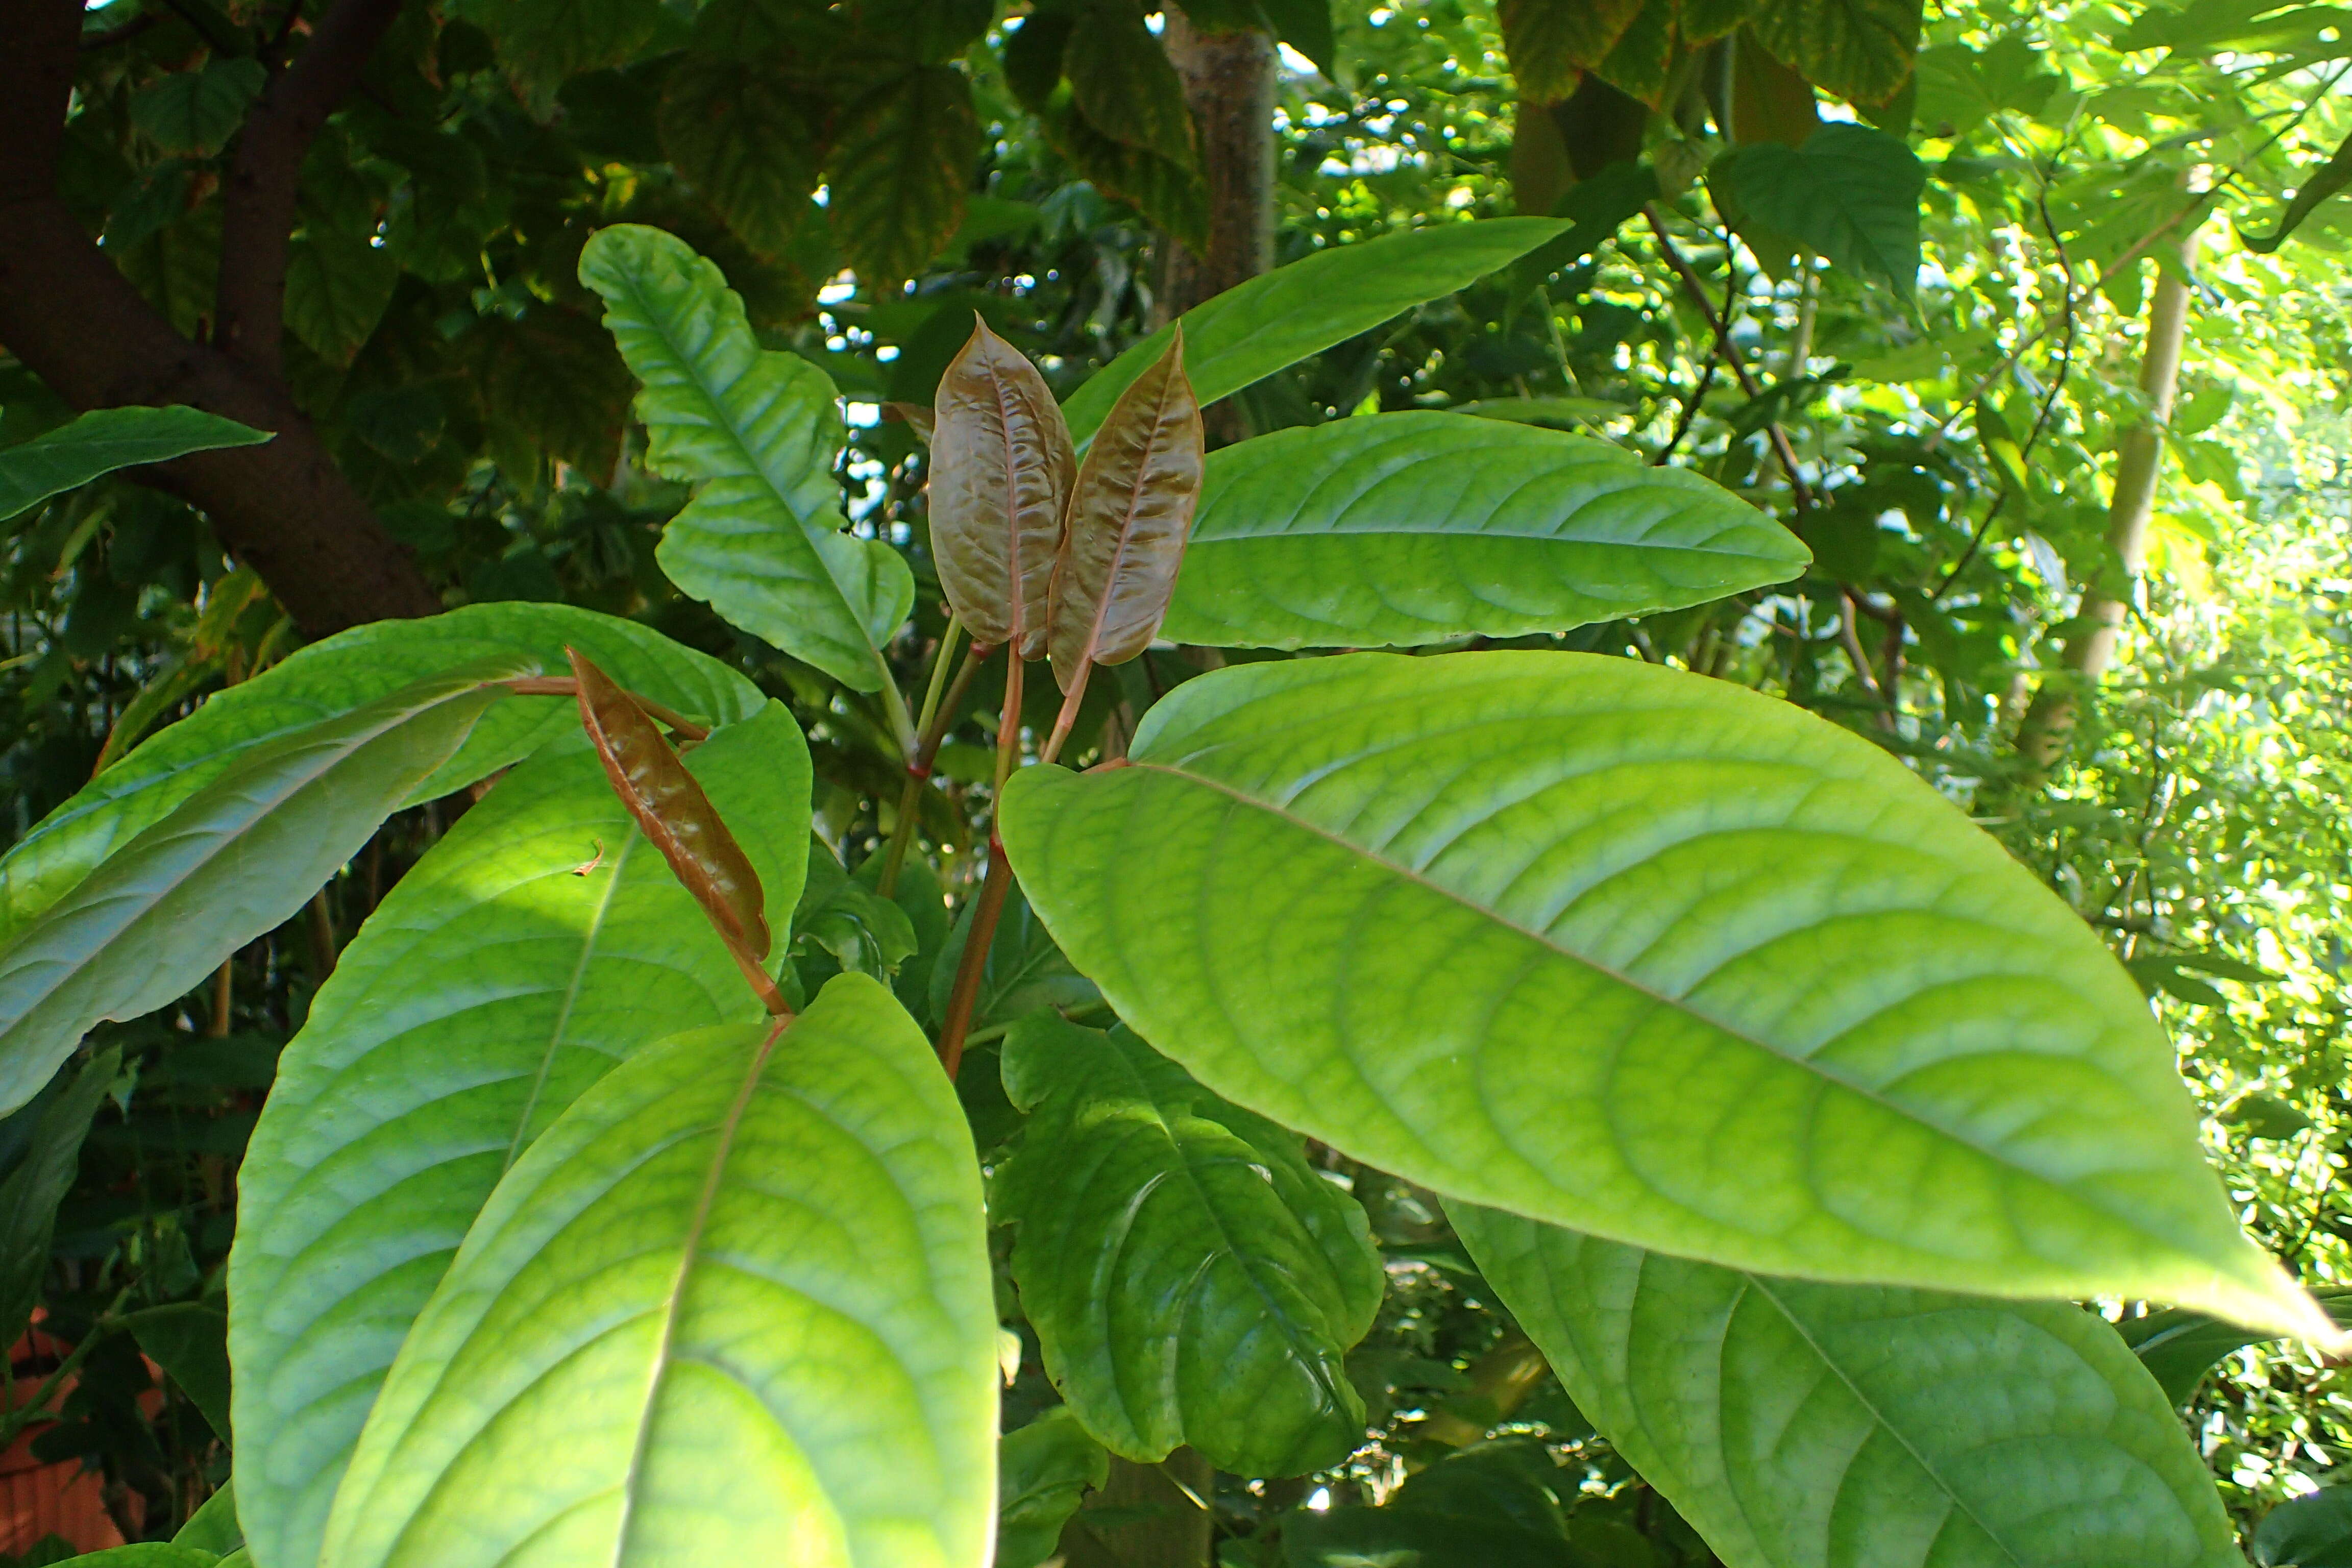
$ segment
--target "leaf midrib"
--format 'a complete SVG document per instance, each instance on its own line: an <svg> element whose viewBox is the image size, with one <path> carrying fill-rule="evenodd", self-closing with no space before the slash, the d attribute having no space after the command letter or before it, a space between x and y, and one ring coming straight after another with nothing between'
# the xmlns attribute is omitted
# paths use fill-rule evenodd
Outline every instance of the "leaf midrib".
<svg viewBox="0 0 2352 1568"><path fill-rule="evenodd" d="M1476 914L1578 966L1648 998L1659 1005L1707 1026L1864 1100L1907 1122L1969 1149L2000 1169L2032 1179L2128 1226L2131 1221L2092 1196L2063 1186L2053 1178L2011 1161L1972 1138L1948 1128L1806 1058L1796 1056L1726 1021L1709 1016L1590 956L1575 951L1432 879L1306 818L1208 775L1161 763L1130 760L1129 768L1159 773L1213 791L1261 812ZM2179 1244L2159 1237L2168 1247Z"/></svg>
<svg viewBox="0 0 2352 1568"><path fill-rule="evenodd" d="M580 954L559 1000L557 1014L530 1089L519 1116L501 1171L510 1170L520 1154L556 1056L564 1044L571 1017L599 945L603 927L620 889L631 855L644 836L631 829L612 863L607 886L596 904L582 940Z"/></svg>

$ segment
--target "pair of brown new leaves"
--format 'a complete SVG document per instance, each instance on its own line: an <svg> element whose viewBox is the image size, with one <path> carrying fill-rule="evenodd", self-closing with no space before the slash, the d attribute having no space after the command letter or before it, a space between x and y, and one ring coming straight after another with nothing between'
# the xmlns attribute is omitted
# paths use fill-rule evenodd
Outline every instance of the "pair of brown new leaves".
<svg viewBox="0 0 2352 1568"><path fill-rule="evenodd" d="M938 391L930 442L929 514L934 558L950 605L979 649L1006 647L1024 661L1046 657L1066 700L1045 754L1049 761L1067 731L1092 666L1119 664L1140 655L1156 634L1172 594L1201 488L1204 453L1200 406L1185 374L1181 323L1165 353L1122 393L1080 462L1061 409L1031 361L978 321L971 337L946 371Z"/></svg>

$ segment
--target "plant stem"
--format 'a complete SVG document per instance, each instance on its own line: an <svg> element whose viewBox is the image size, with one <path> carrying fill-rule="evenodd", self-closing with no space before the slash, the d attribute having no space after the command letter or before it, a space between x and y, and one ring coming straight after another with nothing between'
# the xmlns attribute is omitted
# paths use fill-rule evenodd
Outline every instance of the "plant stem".
<svg viewBox="0 0 2352 1568"><path fill-rule="evenodd" d="M1009 647L1004 701L999 726L994 799L992 803L988 868L961 957L949 1005L937 1043L939 1058L951 1081L957 1074L993 934L1008 894L1013 873L998 826L1004 787L1018 756L1024 667L1016 647Z"/></svg>
<svg viewBox="0 0 2352 1568"><path fill-rule="evenodd" d="M1065 698L1051 733L1040 754L1041 763L1049 763L1055 760L1061 748L1076 721L1094 664L1090 659L1081 664Z"/></svg>
<svg viewBox="0 0 2352 1568"><path fill-rule="evenodd" d="M897 741L903 757L912 758L919 743L917 730L887 663L877 651L875 658L882 675L880 694L891 731Z"/></svg>
<svg viewBox="0 0 2352 1568"><path fill-rule="evenodd" d="M942 679L960 630L959 624L951 619L937 655L922 712L920 732L915 752L907 764L905 781L883 870L877 884L878 897L890 898L916 833L922 792L931 775L936 757L968 688L992 649L975 644L969 651L942 697Z"/></svg>

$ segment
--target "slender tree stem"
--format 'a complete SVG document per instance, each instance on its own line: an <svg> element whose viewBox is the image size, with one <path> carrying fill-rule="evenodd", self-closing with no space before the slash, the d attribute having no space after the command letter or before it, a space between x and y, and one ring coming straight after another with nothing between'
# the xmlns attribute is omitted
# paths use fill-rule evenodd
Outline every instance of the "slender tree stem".
<svg viewBox="0 0 2352 1568"><path fill-rule="evenodd" d="M1005 697L999 726L995 798L992 804L988 868L969 930L937 1045L940 1061L950 1080L957 1075L993 933L1007 897L1013 874L999 829L1002 798L1019 751L1024 664L1016 647L1008 647Z"/></svg>
<svg viewBox="0 0 2352 1568"><path fill-rule="evenodd" d="M1040 762L1049 763L1055 761L1076 720L1094 664L1089 660L1081 664L1064 700L1049 738L1040 753Z"/></svg>
<svg viewBox="0 0 2352 1568"><path fill-rule="evenodd" d="M877 650L876 658L882 674L880 694L890 730L899 747L902 757L910 759L916 752L919 742L917 729L887 663Z"/></svg>
<svg viewBox="0 0 2352 1568"><path fill-rule="evenodd" d="M940 708L948 672L962 632L961 623L951 615L934 654L923 703L917 722L918 735L929 730Z"/></svg>
<svg viewBox="0 0 2352 1568"><path fill-rule="evenodd" d="M891 896L917 831L922 794L931 775L938 752L970 686L992 649L977 644L971 647L941 698L940 677L957 626L951 620L949 636L943 641L925 704L916 753L908 764L898 813L877 892L885 899Z"/></svg>

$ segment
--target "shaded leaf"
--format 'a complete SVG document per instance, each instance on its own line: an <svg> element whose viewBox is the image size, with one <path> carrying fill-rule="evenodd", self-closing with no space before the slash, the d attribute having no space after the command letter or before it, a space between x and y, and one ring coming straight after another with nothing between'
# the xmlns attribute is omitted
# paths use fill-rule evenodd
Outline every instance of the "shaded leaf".
<svg viewBox="0 0 2352 1568"><path fill-rule="evenodd" d="M1327 79L1338 79L1338 49L1329 0L1262 0L1262 8L1277 39L1292 47L1318 68Z"/></svg>
<svg viewBox="0 0 2352 1568"><path fill-rule="evenodd" d="M236 1509L233 1480L225 1480L183 1525L172 1540L173 1544L224 1554L239 1550L244 1543Z"/></svg>
<svg viewBox="0 0 2352 1568"><path fill-rule="evenodd" d="M132 405L89 411L31 440L0 449L0 521L15 517L41 501L116 470L164 461L197 451L256 445L273 439L272 433L253 429L232 420L183 405L152 407Z"/></svg>
<svg viewBox="0 0 2352 1568"><path fill-rule="evenodd" d="M287 326L300 341L330 363L348 366L373 332L391 302L401 275L400 265L388 249L362 238L311 227L289 242L284 300Z"/></svg>
<svg viewBox="0 0 2352 1568"><path fill-rule="evenodd" d="M1592 74L1653 110L1661 107L1675 53L1675 20L1679 0L1648 0Z"/></svg>
<svg viewBox="0 0 2352 1568"><path fill-rule="evenodd" d="M121 1050L110 1049L89 1058L67 1083L55 1084L13 1114L11 1122L22 1118L27 1124L12 1168L0 1184L0 1332L13 1345L30 1324L50 1263L50 1247L58 1206L76 1182L81 1149L94 1116L121 1068Z"/></svg>
<svg viewBox="0 0 2352 1568"><path fill-rule="evenodd" d="M1220 1468L1253 1476L1295 1475L1339 1461L1364 1439L1364 1407L1344 1368L1345 1352L1370 1329L1384 1280L1361 1209L1307 1165L1294 1134L1221 1100L1124 1030L1104 1035L1045 1015L1014 1026L1003 1050L1003 1084L1013 1103L1030 1114L1013 1154L996 1173L992 1218L1015 1226L1012 1269L1052 1380L1086 1428L1116 1453L1150 1463L1188 1444Z"/></svg>
<svg viewBox="0 0 2352 1568"><path fill-rule="evenodd" d="M2277 1337L2228 1323L2191 1310L2175 1308L2153 1311L2118 1322L2116 1328L2176 1407L2187 1404L2212 1368L2234 1351ZM2339 1325L2352 1326L2352 1290L2339 1289L2315 1291L2315 1299Z"/></svg>
<svg viewBox="0 0 2352 1568"><path fill-rule="evenodd" d="M344 952L284 1057L239 1175L240 1218L229 1271L232 1326L246 1527L268 1562L313 1562L337 1483L388 1365L501 1174L574 1099L645 1043L648 1018L667 1029L756 1022L762 1014L722 941L615 797L569 705L547 699L564 732L514 769L403 878ZM806 746L787 710L772 702L716 731L684 760L715 805L743 833L774 925L787 919L803 877L811 778Z"/></svg>
<svg viewBox="0 0 2352 1568"><path fill-rule="evenodd" d="M1775 0L1753 8L1748 24L1762 46L1814 84L1858 103L1881 104L1895 97L1910 76L1920 31L1922 10L1920 0Z"/></svg>
<svg viewBox="0 0 2352 1568"><path fill-rule="evenodd" d="M1000 1442L998 1519L994 1568L1036 1568L1055 1553L1061 1530L1088 1489L1100 1489L1108 1479L1108 1457L1066 1406L1056 1406L1018 1430L1005 1434Z"/></svg>
<svg viewBox="0 0 2352 1568"><path fill-rule="evenodd" d="M576 311L551 307L535 307L520 321L494 314L478 320L463 342L466 360L492 425L493 438L509 432L523 445L516 460L526 473L536 468L540 453L600 475L611 473L629 410L632 377L596 321Z"/></svg>
<svg viewBox="0 0 2352 1568"><path fill-rule="evenodd" d="M740 1027L677 1036L641 1051L576 1101L502 1181L395 1363L337 1500L321 1562L331 1568L497 1564L522 1549L635 1568L657 1563L782 1563L828 1568L905 1561L977 1568L986 1562L995 1496L996 1336L979 1172L964 1118L927 1041L879 984L845 974L784 1033Z"/></svg>
<svg viewBox="0 0 2352 1568"><path fill-rule="evenodd" d="M1575 89L1583 73L1601 64L1643 8L1643 0L1500 0L1497 9L1509 65L1523 99L1545 104L1564 100Z"/></svg>
<svg viewBox="0 0 2352 1568"><path fill-rule="evenodd" d="M1448 1202L1448 1211L1484 1275L1547 1356L1579 1408L1702 1535L1728 1568L1822 1568L1856 1562L1880 1568L2067 1568L2091 1562L2179 1568L2232 1568L2234 1534L2203 1463L2154 1384L2102 1321L2067 1303L1997 1301L1897 1289L1827 1285L1763 1276L1641 1251L1522 1218Z"/></svg>
<svg viewBox="0 0 2352 1568"><path fill-rule="evenodd" d="M467 17L487 31L495 42L499 58L520 85L534 94L548 98L564 79L583 71L625 63L652 38L660 22L660 0L499 0L467 6Z"/></svg>
<svg viewBox="0 0 2352 1568"><path fill-rule="evenodd" d="M2352 184L2352 137L2348 137L2325 164L2306 176L2287 204L2271 235L2258 238L2240 231L2242 241L2251 249L2262 254L2274 253L2319 205Z"/></svg>
<svg viewBox="0 0 2352 1568"><path fill-rule="evenodd" d="M1768 142L1744 147L1726 157L1709 181L1735 227L1811 247L1841 269L1884 278L1905 300L1914 291L1919 263L1919 197L1925 184L1925 168L1901 138L1866 127L1832 122L1819 128L1800 150Z"/></svg>
<svg viewBox="0 0 2352 1568"><path fill-rule="evenodd" d="M860 691L878 691L889 676L879 651L912 609L914 582L906 562L887 542L848 535L832 468L844 435L834 388L823 372L797 354L760 349L737 296L713 264L663 230L621 224L599 231L583 252L579 275L606 300L605 323L644 385L637 407L648 428L651 463L666 477L700 482L695 500L668 524L656 558L672 581L740 627Z"/></svg>
<svg viewBox="0 0 2352 1568"><path fill-rule="evenodd" d="M2029 1296L2113 1294L2169 1300L2332 1342L2333 1326L2241 1232L2204 1158L2170 1046L2105 946L2066 905L1917 777L1870 742L1790 706L1722 682L1622 658L1501 650L1425 659L1372 654L1235 666L1183 683L1145 715L1122 769L1023 768L1007 785L1002 831L1021 880L1059 943L1135 1029L1225 1097L1433 1190L1736 1267Z"/></svg>
<svg viewBox="0 0 2352 1568"><path fill-rule="evenodd" d="M1016 881L1008 892L983 968L971 1024L974 1029L1005 1025L1048 1007L1066 1018L1099 1006L1101 992L1072 965L1037 918ZM968 938L977 900L966 900L932 969L928 999L929 1016L934 1021L945 1019L955 975Z"/></svg>
<svg viewBox="0 0 2352 1568"><path fill-rule="evenodd" d="M940 379L930 437L929 514L933 552L949 604L977 646L1017 646L1020 658L1034 658L1045 652L1048 590L1064 529L1063 515L1075 481L1076 458L1063 413L1033 363L976 318L973 334Z"/></svg>
<svg viewBox="0 0 2352 1568"><path fill-rule="evenodd" d="M761 55L721 54L698 49L688 52L665 77L656 121L663 148L683 176L697 187L740 237L771 253L786 247L821 180L819 128L809 118L816 105L805 80Z"/></svg>
<svg viewBox="0 0 2352 1568"><path fill-rule="evenodd" d="M2352 1489L2333 1486L2279 1504L2266 1513L2253 1534L2251 1556L2259 1568L2352 1568Z"/></svg>
<svg viewBox="0 0 2352 1568"><path fill-rule="evenodd" d="M225 1309L205 1301L171 1303L130 1313L121 1321L142 1349L195 1405L214 1431L226 1441L230 1434L231 1374L226 1345L227 1318Z"/></svg>
<svg viewBox="0 0 2352 1568"><path fill-rule="evenodd" d="M1150 153L1181 170L1197 168L1195 137L1182 82L1159 39L1146 26L1142 10L1130 5L1102 3L1083 5L1064 46L1062 64L1077 110L1098 133Z"/></svg>
<svg viewBox="0 0 2352 1568"><path fill-rule="evenodd" d="M1169 605L1201 488L1204 448L1200 407L1183 371L1184 345L1181 325L1160 362L1129 385L1104 421L1078 469L1071 492L1064 546L1052 575L1047 626L1053 672L1065 691L1080 679L1087 664L1116 665L1136 657L1150 644Z"/></svg>
<svg viewBox="0 0 2352 1568"><path fill-rule="evenodd" d="M1570 223L1552 218L1503 218L1434 226L1322 251L1227 290L1185 313L1180 321L1187 343L1184 370L1203 406L1426 301L1451 294L1570 229ZM1138 377L1164 358L1173 324L1139 342L1084 384L1064 405L1075 440L1089 441L1115 402Z"/></svg>
<svg viewBox="0 0 2352 1568"><path fill-rule="evenodd" d="M290 918L416 788L454 756L500 690L485 683L525 671L526 661L511 657L478 663L415 684L357 710L256 748L131 841L21 929L0 952L0 1109L13 1109L33 1096L96 1022L137 1017L177 998L242 945Z"/></svg>
<svg viewBox="0 0 2352 1568"><path fill-rule="evenodd" d="M194 70L174 72L137 89L128 104L131 122L166 153L207 157L218 153L243 121L247 108L268 82L264 66L256 59L214 56Z"/></svg>
<svg viewBox="0 0 2352 1568"><path fill-rule="evenodd" d="M1792 533L1748 504L1688 470L1644 466L1625 449L1589 437L1449 413L1404 412L1358 417L1277 432L1223 448L1207 458L1200 509L1164 630L1175 641L1219 647L1407 647L1468 636L1516 637L1696 605L1798 575L1811 556Z"/></svg>
<svg viewBox="0 0 2352 1568"><path fill-rule="evenodd" d="M834 232L851 267L877 294L887 295L921 270L960 227L981 139L969 83L961 71L947 65L919 68L866 95L847 110L829 165L830 213Z"/></svg>

